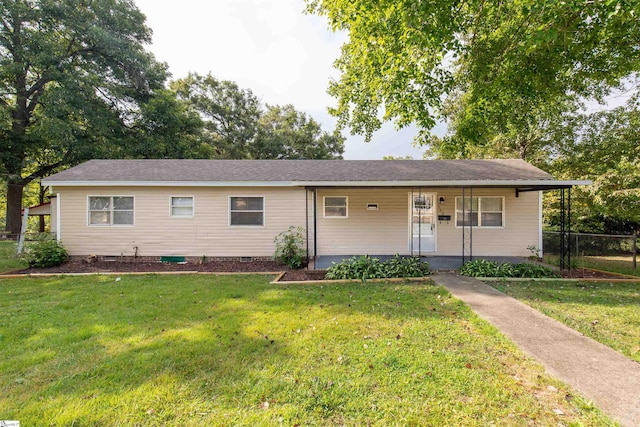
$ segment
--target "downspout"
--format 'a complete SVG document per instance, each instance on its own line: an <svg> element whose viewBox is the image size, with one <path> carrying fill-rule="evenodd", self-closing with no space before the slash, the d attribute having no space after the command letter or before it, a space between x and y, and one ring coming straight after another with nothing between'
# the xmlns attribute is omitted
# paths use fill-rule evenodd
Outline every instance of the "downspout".
<svg viewBox="0 0 640 427"><path fill-rule="evenodd" d="M56 197L56 238L59 243L61 240L61 214L60 216L61 208L61 194L57 192Z"/></svg>

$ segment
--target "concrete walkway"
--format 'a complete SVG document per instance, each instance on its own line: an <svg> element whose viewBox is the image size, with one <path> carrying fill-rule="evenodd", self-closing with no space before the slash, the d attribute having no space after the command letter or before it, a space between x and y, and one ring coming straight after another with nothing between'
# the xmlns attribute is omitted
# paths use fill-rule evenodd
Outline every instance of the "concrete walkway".
<svg viewBox="0 0 640 427"><path fill-rule="evenodd" d="M541 363L550 374L562 381L590 400L624 426L633 427L640 426L640 364L627 358L619 353L581 334L559 322L473 278L460 276L449 272L432 276L435 282L447 288L452 295L469 305L475 313L492 324L513 341L527 354Z"/></svg>

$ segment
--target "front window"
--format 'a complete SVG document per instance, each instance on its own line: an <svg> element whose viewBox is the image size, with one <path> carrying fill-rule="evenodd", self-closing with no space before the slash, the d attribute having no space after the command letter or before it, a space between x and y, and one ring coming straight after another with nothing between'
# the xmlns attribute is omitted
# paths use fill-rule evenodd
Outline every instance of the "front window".
<svg viewBox="0 0 640 427"><path fill-rule="evenodd" d="M194 205L194 197L181 197L171 197L171 205L170 209L172 217L179 217L188 218L193 217Z"/></svg>
<svg viewBox="0 0 640 427"><path fill-rule="evenodd" d="M483 227L504 227L504 197L465 197L463 202L463 197L456 197L456 227L466 226Z"/></svg>
<svg viewBox="0 0 640 427"><path fill-rule="evenodd" d="M264 226L264 197L230 197L230 226Z"/></svg>
<svg viewBox="0 0 640 427"><path fill-rule="evenodd" d="M324 197L324 216L329 217L346 218L348 213L348 202L347 197L342 196L338 197Z"/></svg>
<svg viewBox="0 0 640 427"><path fill-rule="evenodd" d="M134 225L134 198L131 196L90 196L88 203L88 213L89 225L100 226L116 226L120 225L127 226Z"/></svg>

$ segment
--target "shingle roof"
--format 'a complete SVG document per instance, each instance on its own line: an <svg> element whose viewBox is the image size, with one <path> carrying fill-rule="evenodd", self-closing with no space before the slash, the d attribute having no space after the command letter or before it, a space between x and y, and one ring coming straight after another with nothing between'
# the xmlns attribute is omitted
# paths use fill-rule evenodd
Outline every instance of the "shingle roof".
<svg viewBox="0 0 640 427"><path fill-rule="evenodd" d="M54 175L43 181L47 184L64 185L87 183L162 183L167 182L197 183L280 182L288 182L293 185L301 183L358 183L403 182L438 183L464 181L546 181L553 180L551 175L521 160L512 159L504 160L179 160L92 160Z"/></svg>

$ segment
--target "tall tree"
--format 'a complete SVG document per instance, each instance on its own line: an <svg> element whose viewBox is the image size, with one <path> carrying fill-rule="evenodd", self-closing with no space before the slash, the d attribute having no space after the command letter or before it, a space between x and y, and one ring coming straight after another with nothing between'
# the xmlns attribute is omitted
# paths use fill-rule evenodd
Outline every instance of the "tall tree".
<svg viewBox="0 0 640 427"><path fill-rule="evenodd" d="M177 98L173 91L165 89L154 90L152 95L148 100L141 104L138 112L128 127L127 141L129 141L126 156L138 158L209 158L211 149L203 136L204 124L200 116L192 109L190 104Z"/></svg>
<svg viewBox="0 0 640 427"><path fill-rule="evenodd" d="M336 131L329 133L322 130L320 124L305 113L296 110L292 105L264 107L251 90L240 88L234 81L220 80L208 73L205 77L191 72L187 77L170 83L171 89L175 91L179 99L189 104L193 110L199 114L204 124L200 154L210 158L233 159L322 159L341 158L344 150L344 138Z"/></svg>
<svg viewBox="0 0 640 427"><path fill-rule="evenodd" d="M124 148L115 141L125 141L126 128L134 121L138 103L148 100L152 90L161 86L165 78L165 66L157 63L143 46L150 41L151 31L145 24L145 17L130 0L7 0L0 3L0 172L7 185L6 230L19 233L23 187L28 183L53 171L57 168L89 158L118 156Z"/></svg>
<svg viewBox="0 0 640 427"><path fill-rule="evenodd" d="M575 208L580 228L585 231L622 233L640 229L640 104L633 100L626 105L607 111L576 115L552 126L552 137L556 142L554 156L549 168L557 177L591 179L595 184L584 188L577 188L573 195Z"/></svg>
<svg viewBox="0 0 640 427"><path fill-rule="evenodd" d="M349 124L353 131L370 138L373 131L379 128L383 120L394 120L399 127L414 123L426 131L433 126L446 96L455 90L462 90L469 98L466 103L478 113L507 111L519 107L516 101L535 107L542 104L577 102L582 97L601 99L609 90L640 71L640 3L628 1L557 0L476 0L440 2L413 0L306 0L310 11L327 17L332 29L348 31L349 37L335 66L343 73L338 80L330 84L329 91L339 102L333 111L342 126Z"/></svg>
<svg viewBox="0 0 640 427"><path fill-rule="evenodd" d="M187 77L170 83L171 89L175 91L180 99L189 103L200 115L204 122L204 136L210 147L212 157L241 159L249 157L249 146L255 137L261 112L260 100L248 89L242 89L234 82L226 80L219 80L210 74L203 76L191 72Z"/></svg>
<svg viewBox="0 0 640 427"><path fill-rule="evenodd" d="M335 131L331 134L322 130L320 124L306 114L298 111L291 105L283 106L269 106L259 119L258 130L255 141L249 147L250 157L256 159L342 159L345 138Z"/></svg>

